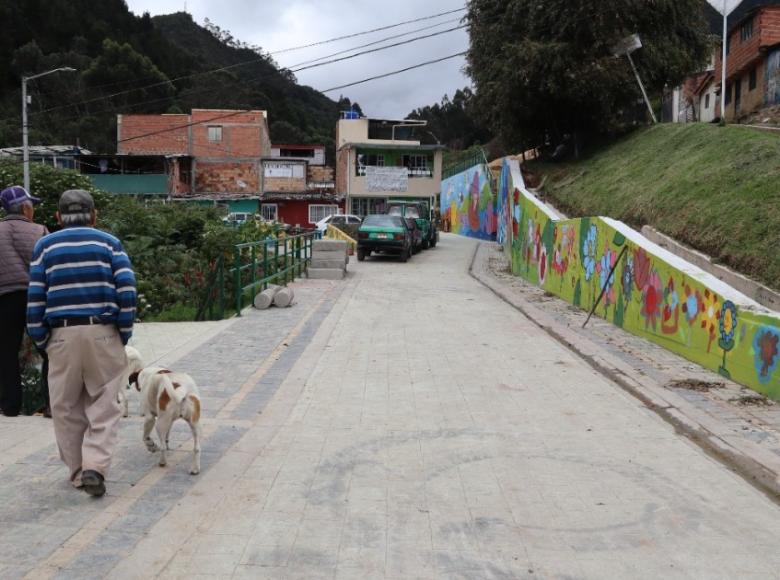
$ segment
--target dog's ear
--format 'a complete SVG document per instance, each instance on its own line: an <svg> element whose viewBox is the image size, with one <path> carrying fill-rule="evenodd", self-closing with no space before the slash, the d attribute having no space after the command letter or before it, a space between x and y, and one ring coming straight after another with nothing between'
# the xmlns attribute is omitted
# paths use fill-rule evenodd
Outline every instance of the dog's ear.
<svg viewBox="0 0 780 580"><path fill-rule="evenodd" d="M129 379L129 384L135 384L135 386L136 390L140 391L140 386L138 383L138 377L140 373L141 372L135 372L130 374Z"/></svg>

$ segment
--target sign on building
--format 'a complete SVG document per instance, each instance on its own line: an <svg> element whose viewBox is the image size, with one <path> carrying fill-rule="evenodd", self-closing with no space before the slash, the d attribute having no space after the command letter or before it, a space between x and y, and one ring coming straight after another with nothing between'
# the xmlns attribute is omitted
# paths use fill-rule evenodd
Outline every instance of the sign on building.
<svg viewBox="0 0 780 580"><path fill-rule="evenodd" d="M405 167L394 167L366 166L365 170L367 190L370 192L408 192L408 169Z"/></svg>

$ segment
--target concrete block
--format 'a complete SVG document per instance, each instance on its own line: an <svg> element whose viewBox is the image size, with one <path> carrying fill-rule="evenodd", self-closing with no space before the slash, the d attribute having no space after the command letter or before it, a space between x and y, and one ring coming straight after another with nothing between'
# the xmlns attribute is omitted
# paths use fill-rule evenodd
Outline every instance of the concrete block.
<svg viewBox="0 0 780 580"><path fill-rule="evenodd" d="M340 240L314 240L312 248L315 253L318 251L340 251L346 253L348 246L348 242Z"/></svg>
<svg viewBox="0 0 780 580"><path fill-rule="evenodd" d="M291 305L294 297L294 293L292 288L286 287L277 291L274 297L273 302L275 306L283 308Z"/></svg>
<svg viewBox="0 0 780 580"><path fill-rule="evenodd" d="M255 296L254 303L255 308L262 310L269 308L273 302L276 294L280 289L280 287L275 285L270 285L267 289L259 293Z"/></svg>
<svg viewBox="0 0 780 580"><path fill-rule="evenodd" d="M313 258L310 267L317 269L324 268L339 268L344 269L348 261L345 259L334 259L327 257L323 258Z"/></svg>
<svg viewBox="0 0 780 580"><path fill-rule="evenodd" d="M343 279L345 274L344 269L340 268L308 268L308 278L311 279L334 280L339 280Z"/></svg>

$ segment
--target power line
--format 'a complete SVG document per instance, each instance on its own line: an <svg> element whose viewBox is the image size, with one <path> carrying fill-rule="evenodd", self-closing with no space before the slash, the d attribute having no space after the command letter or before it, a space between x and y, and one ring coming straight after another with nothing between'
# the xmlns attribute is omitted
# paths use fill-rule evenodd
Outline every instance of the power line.
<svg viewBox="0 0 780 580"><path fill-rule="evenodd" d="M414 23L464 11L468 8L464 7L428 16L402 22L352 34L337 37L304 45L297 46L270 52L269 54L279 54L316 46L365 35L398 27L408 24Z"/></svg>
<svg viewBox="0 0 780 580"><path fill-rule="evenodd" d="M455 19L446 20L435 24L420 28L415 29L405 33L389 36L373 42L348 48L322 57L298 63L286 68L291 68L305 65L313 63L335 56L376 45L391 40L412 34L436 28L445 24L461 21L461 18L453 18Z"/></svg>
<svg viewBox="0 0 780 580"><path fill-rule="evenodd" d="M337 58L327 61L291 69L294 72L298 72L350 59L367 54L373 53L408 44L423 39L431 38L436 36L465 28L467 26L464 25L460 26L422 36L417 37L389 45L360 52L355 54Z"/></svg>
<svg viewBox="0 0 780 580"><path fill-rule="evenodd" d="M404 41L383 46L322 62L318 62L295 68L289 69L292 72L298 72L347 60L360 56L393 48L444 34L465 28L466 24L441 31L408 39ZM71 106L75 107L97 101L110 99L116 96L143 89L144 87L141 87L102 97L90 99L81 103L76 103L69 105L64 105L42 110L36 113L36 115ZM175 94L165 97L142 102L132 106L137 106L141 104L148 104L175 98ZM144 88L150 88L164 84L172 83L185 77L180 77L177 79L173 79L164 83L156 83ZM222 88L218 86L193 93L198 94L218 90ZM252 79L257 80L271 77L273 73ZM316 60L320 61L340 53L334 53L334 55L329 55ZM243 63L239 63L234 65L228 65L231 67L238 66ZM78 115L70 118L79 117L82 115ZM223 67L223 70L230 67Z"/></svg>
<svg viewBox="0 0 780 580"><path fill-rule="evenodd" d="M322 93L327 93L357 85L387 77L392 76L415 69L430 65L461 56L466 55L468 51L464 51L452 55L429 61L380 75L375 76L342 85L319 91Z"/></svg>
<svg viewBox="0 0 780 580"><path fill-rule="evenodd" d="M85 105L90 103L113 98L134 92L173 84L182 80L226 71L234 68L268 60L265 56L206 71L185 75L139 87L119 91L111 94L84 100L79 102L55 106L35 112L34 116L73 106ZM316 46L348 38L359 36L400 26L407 24L431 19L465 10L467 8L463 7L458 9L382 27L349 35L312 43L308 45L286 49L268 54L276 54L289 51Z"/></svg>
<svg viewBox="0 0 780 580"><path fill-rule="evenodd" d="M242 114L252 112L248 110L237 110L239 111L234 111L228 114L216 116L211 118L195 122L192 122L152 132L118 140L117 144L152 136L198 125L236 116Z"/></svg>

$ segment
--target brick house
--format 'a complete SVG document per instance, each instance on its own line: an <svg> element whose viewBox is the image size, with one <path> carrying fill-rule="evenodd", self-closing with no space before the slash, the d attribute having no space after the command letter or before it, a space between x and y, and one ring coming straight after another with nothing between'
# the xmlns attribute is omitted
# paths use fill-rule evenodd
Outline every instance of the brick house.
<svg viewBox="0 0 780 580"><path fill-rule="evenodd" d="M188 162L186 175L190 186L173 193L175 198L226 204L231 211L258 213L262 187L262 159L272 153L266 111L245 111L210 109L193 109L190 114L136 115L118 115L118 143L117 152L119 156L145 156L186 157Z"/></svg>
<svg viewBox="0 0 780 580"><path fill-rule="evenodd" d="M278 220L288 224L305 228L311 228L320 220L330 214L344 212L344 198L335 193L334 168L326 166L325 147L321 145L271 145L271 156L262 160L262 181L261 212L264 218Z"/></svg>
<svg viewBox="0 0 780 580"><path fill-rule="evenodd" d="M726 107L725 116L729 121L741 118L763 107L780 103L780 6L768 2L763 4L758 4L739 14L739 18L729 22L725 97ZM715 64L714 77L719 84L721 78L722 62L719 50Z"/></svg>

